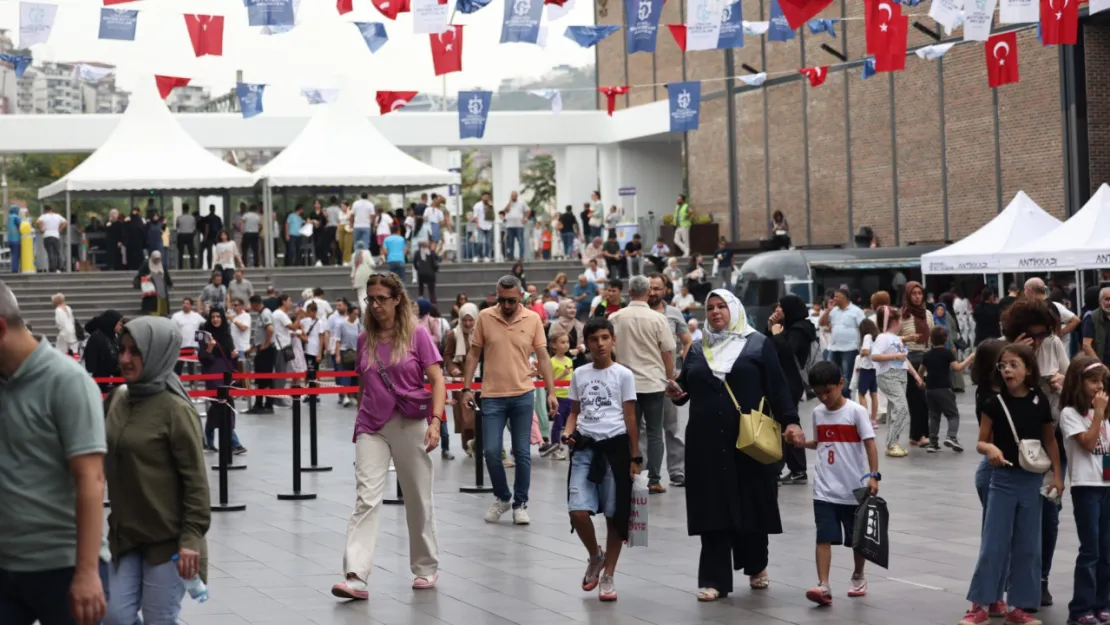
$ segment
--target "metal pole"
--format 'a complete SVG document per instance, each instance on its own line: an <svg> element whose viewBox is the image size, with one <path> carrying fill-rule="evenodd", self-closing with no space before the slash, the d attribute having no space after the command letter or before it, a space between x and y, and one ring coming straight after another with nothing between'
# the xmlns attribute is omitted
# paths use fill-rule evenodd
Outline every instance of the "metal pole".
<svg viewBox="0 0 1110 625"><path fill-rule="evenodd" d="M310 466L306 467L301 467L299 471L316 472L321 472L332 471L332 466L318 466L318 447L317 442L318 438L317 425L317 406L319 402L319 395L308 395L309 407L310 445ZM307 386L310 388L318 388L317 373L316 365L309 362L306 371Z"/></svg>
<svg viewBox="0 0 1110 625"><path fill-rule="evenodd" d="M293 448L292 452L293 468L293 493L278 494L276 499L286 501L295 501L314 500L317 496L313 493L301 492L301 404L300 397L294 393L292 407L292 440Z"/></svg>
<svg viewBox="0 0 1110 625"><path fill-rule="evenodd" d="M66 265L65 272L72 272L72 253L71 249L72 241L72 232L73 228L70 226L71 214L71 194L68 189L65 196L66 206L66 224L65 222L66 236L65 253Z"/></svg>
<svg viewBox="0 0 1110 625"><path fill-rule="evenodd" d="M246 504L229 504L229 481L228 470L234 468L246 468L245 465L231 467L232 443L232 410L230 403L231 372L226 372L222 384L217 391L217 397L218 403L209 405L209 418L217 417L219 434L218 466L213 468L218 469L219 487L219 503L211 506L212 512L221 512L242 511L246 509Z"/></svg>
<svg viewBox="0 0 1110 625"><path fill-rule="evenodd" d="M274 267L273 260L273 239L276 235L272 230L273 219L272 200L272 196L269 184L268 179L263 179L263 218L264 222L263 227L259 229L264 234L265 240L262 245L265 258L264 260L263 267L270 268Z"/></svg>
<svg viewBox="0 0 1110 625"><path fill-rule="evenodd" d="M403 493L401 487L398 476L395 483L396 493L396 498L387 498L383 499L383 505L404 505Z"/></svg>
<svg viewBox="0 0 1110 625"><path fill-rule="evenodd" d="M475 486L468 486L460 487L460 492L471 494L480 494L493 492L492 487L488 487L484 485L484 462L482 428L482 418L480 404L480 392L474 395L474 399L470 406L474 412L475 416L475 433L474 444L475 452L474 456L475 462Z"/></svg>

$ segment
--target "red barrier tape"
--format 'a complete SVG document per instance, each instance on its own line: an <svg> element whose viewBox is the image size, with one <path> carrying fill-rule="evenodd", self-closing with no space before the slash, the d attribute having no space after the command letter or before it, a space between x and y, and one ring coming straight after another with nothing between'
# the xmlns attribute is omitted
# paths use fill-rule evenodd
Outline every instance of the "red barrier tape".
<svg viewBox="0 0 1110 625"><path fill-rule="evenodd" d="M279 397L311 395L346 394L353 394L359 391L359 386L329 386L312 388L302 387L295 387L279 389L245 389L233 387L229 389L229 396L234 397L258 397L275 396ZM217 390L192 390L188 391L189 397L198 398L217 397ZM446 392L460 391L463 387L463 383L450 383L445 386ZM120 384L124 382L122 378L96 378L97 382ZM569 381L555 381L554 386L558 388L571 386ZM543 380L534 382L535 388L545 388ZM222 374L210 374L204 378L210 380L214 375L218 379L222 379ZM476 383L471 386L472 390L481 390L481 383ZM432 390L431 385L425 385L426 390ZM295 373L282 375L305 375ZM192 376L183 376L182 381ZM336 376L340 377L352 377L350 376ZM107 393L101 396L106 397Z"/></svg>

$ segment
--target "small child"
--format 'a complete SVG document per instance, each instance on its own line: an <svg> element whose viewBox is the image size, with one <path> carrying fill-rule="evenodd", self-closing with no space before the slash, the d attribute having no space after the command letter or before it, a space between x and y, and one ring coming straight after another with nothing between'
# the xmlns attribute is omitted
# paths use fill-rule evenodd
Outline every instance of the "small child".
<svg viewBox="0 0 1110 625"><path fill-rule="evenodd" d="M869 409L872 428L878 427L877 417L878 407L878 391L875 365L870 357L873 342L878 337L879 333L876 323L867 317L860 323L859 330L861 341L857 373L857 399L862 406Z"/></svg>
<svg viewBox="0 0 1110 625"><path fill-rule="evenodd" d="M934 326L930 333L931 348L924 356L920 370L925 376L926 385L925 396L929 417L929 443L925 446L928 453L940 452L939 437L940 420L942 415L947 419L947 430L944 445L959 453L965 450L958 441L959 413L951 380L951 371L961 372L974 360L974 353L962 362L956 360L953 350L948 346L948 330L942 326Z"/></svg>
<svg viewBox="0 0 1110 625"><path fill-rule="evenodd" d="M883 331L875 340L870 351L870 357L876 366L877 380L879 388L888 399L889 424L887 433L886 456L898 458L907 456L908 452L898 444L909 418L909 412L906 394L907 372L914 377L917 384L923 387L923 382L916 370L907 366L907 350L897 333L900 329L899 311L889 306L880 306L876 313L878 327Z"/></svg>
<svg viewBox="0 0 1110 625"><path fill-rule="evenodd" d="M813 427L816 440L807 441L806 448L817 450L818 460L815 464L814 497L814 512L816 527L816 563L819 581L817 586L807 591L806 598L822 606L832 605L832 596L828 586L833 544L852 547L853 531L858 504L853 492L864 479L873 496L878 493L881 476L878 472L878 455L874 440L875 436L867 410L860 405L845 398L842 393L844 382L838 366L827 360L813 365L809 373L809 383L821 404L813 409ZM864 574L865 558L854 551L854 568L848 597L861 597L867 594L867 583Z"/></svg>
<svg viewBox="0 0 1110 625"><path fill-rule="evenodd" d="M585 325L582 336L594 361L574 370L569 395L572 404L563 441L572 448L568 484L568 507L572 530L576 532L589 554L587 569L582 580L582 590L590 591L598 587L600 601L615 601L617 597L613 578L623 541L627 539L631 507L632 477L640 473L643 458L634 455L638 447L635 411L636 399L634 376L629 369L613 361L612 354L616 339L612 324L604 318L592 318ZM591 515L604 513L607 527L606 551L599 548ZM592 465L597 454L604 456L604 475L598 484Z"/></svg>
<svg viewBox="0 0 1110 625"><path fill-rule="evenodd" d="M570 412L572 403L569 397L569 388L556 386L555 393L558 403L558 412L551 421L551 434L550 439L554 444L548 449L541 448L540 452L543 457L552 454L555 460L566 460L568 456L565 446L559 443L563 429ZM574 372L573 361L567 354L569 350L569 335L564 332L558 332L549 338L549 349L555 382L570 381Z"/></svg>

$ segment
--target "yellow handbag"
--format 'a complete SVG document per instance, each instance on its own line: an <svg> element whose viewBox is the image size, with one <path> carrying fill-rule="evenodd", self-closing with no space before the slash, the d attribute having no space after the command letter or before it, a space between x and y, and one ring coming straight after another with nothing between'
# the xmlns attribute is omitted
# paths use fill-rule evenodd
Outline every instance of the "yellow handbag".
<svg viewBox="0 0 1110 625"><path fill-rule="evenodd" d="M782 445L781 430L778 422L763 412L765 399L761 398L759 408L748 413L743 413L729 385L725 381L725 386L739 415L739 432L736 444L737 449L763 464L772 464L782 460Z"/></svg>

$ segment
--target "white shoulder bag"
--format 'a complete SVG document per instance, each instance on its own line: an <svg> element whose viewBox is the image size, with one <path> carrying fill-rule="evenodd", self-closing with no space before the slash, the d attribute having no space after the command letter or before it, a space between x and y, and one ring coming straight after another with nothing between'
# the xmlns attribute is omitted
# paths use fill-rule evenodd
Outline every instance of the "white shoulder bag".
<svg viewBox="0 0 1110 625"><path fill-rule="evenodd" d="M1051 461L1040 440L1019 438L1012 418L1003 397L999 393L998 399L1005 414L1012 433L1018 447L1019 461L1021 468L1032 473L1044 474L1051 469Z"/></svg>

